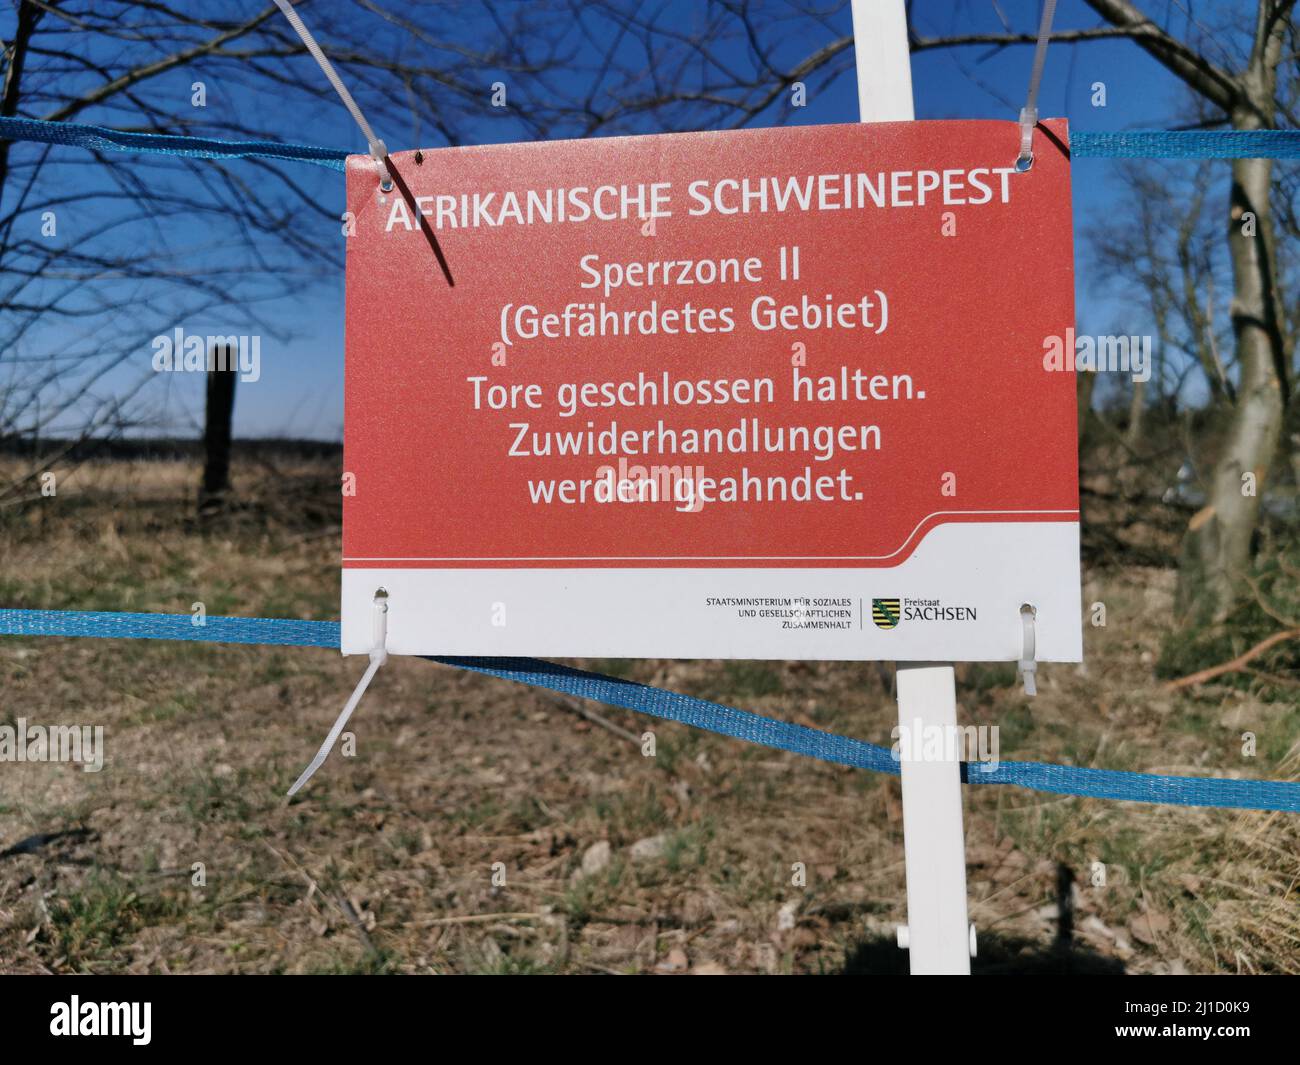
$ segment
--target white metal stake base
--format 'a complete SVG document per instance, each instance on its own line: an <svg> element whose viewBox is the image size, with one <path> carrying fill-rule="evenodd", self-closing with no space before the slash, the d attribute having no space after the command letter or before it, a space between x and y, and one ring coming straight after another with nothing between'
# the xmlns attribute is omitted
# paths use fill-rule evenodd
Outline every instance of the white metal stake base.
<svg viewBox="0 0 1300 1065"><path fill-rule="evenodd" d="M899 710L902 793L908 916L905 937L912 974L969 974L974 932L968 924L962 802L954 668L950 665L898 663L897 692ZM944 758L923 757L937 746L943 751Z"/></svg>

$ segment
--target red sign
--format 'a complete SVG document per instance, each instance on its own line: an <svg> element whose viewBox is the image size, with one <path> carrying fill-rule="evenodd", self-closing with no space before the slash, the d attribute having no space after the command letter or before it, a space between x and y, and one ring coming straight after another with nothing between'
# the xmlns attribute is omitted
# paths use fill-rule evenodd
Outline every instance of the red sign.
<svg viewBox="0 0 1300 1065"><path fill-rule="evenodd" d="M1073 327L1071 211L1064 122L1039 129L1033 170L1015 173L1016 125L997 122L933 122L798 128L446 149L393 156L398 189L383 195L371 160L355 156L348 165L347 351L344 532L345 626L381 582L393 597L390 631L401 642L401 588L410 588L410 634L423 651L541 653L557 627L584 630L590 617L598 646L614 641L625 653L734 653L786 657L900 657L848 647L846 635L873 625L869 599L908 599L908 587L865 598L866 571L905 571L930 611L985 608L1008 575L990 570L944 592L946 563L914 558L941 527L982 526L945 536L946 552L984 551L985 539L1015 544L1014 570L1038 558L1052 591L1078 602L1075 375L1044 369L1045 342ZM808 606L790 646L779 641L743 601L855 600L828 621L853 627L816 629ZM631 620L636 603L603 607L597 582L508 578L522 570L618 570L605 586L642 601L660 587L678 588L663 618ZM653 576L653 570L840 571L842 575L726 578L722 607L694 600L710 577ZM473 603L418 606L439 573ZM446 607L488 627L465 643L436 614ZM489 607L514 600L528 620L492 626ZM731 633L685 652L673 632ZM1060 657L1074 656L1078 612L1061 625ZM808 655L807 640L822 631L836 652ZM580 635L561 653L596 654ZM961 622L938 616L936 632Z"/></svg>

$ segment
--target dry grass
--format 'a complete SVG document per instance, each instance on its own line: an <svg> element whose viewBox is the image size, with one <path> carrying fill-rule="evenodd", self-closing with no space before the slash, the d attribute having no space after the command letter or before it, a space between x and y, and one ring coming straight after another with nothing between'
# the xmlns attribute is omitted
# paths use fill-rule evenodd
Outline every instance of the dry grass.
<svg viewBox="0 0 1300 1065"><path fill-rule="evenodd" d="M821 764L607 708L592 708L633 735L657 733L656 758L544 693L414 660L386 665L354 720L356 758L333 757L302 796L286 805L282 794L315 749L362 667L328 651L146 642L3 638L3 720L105 725L108 764L96 775L68 766L0 764L0 969L5 971L318 972L782 972L903 971L892 928L905 916L898 780ZM1300 816L1117 804L986 786L966 789L970 895L986 971L1300 972ZM196 471L177 462L83 465L50 500L0 514L0 606L188 612L200 600L210 613L336 618L338 549L334 470L302 464L241 471L241 511L201 527L192 520ZM1170 617L1171 571L1131 568L1089 574L1084 600L1107 603L1108 626L1087 631L1086 667L1044 667L1036 701L1020 696L1009 667L961 667L960 694L965 721L1001 725L1001 756L1140 770L1295 779L1300 708L1271 691L1222 685L1177 695L1161 693L1151 671ZM885 744L895 716L888 671L871 664L636 661L584 664ZM1257 733L1258 756L1242 757L1242 732ZM807 866L807 887L790 883L795 862ZM206 886L192 884L194 863L203 863ZM1105 885L1094 884L1094 863L1105 863Z"/></svg>

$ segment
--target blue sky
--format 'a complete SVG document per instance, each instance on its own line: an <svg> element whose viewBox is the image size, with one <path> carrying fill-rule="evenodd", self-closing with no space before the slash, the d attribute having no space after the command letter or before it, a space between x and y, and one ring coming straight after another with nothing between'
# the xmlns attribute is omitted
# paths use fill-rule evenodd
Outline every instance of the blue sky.
<svg viewBox="0 0 1300 1065"><path fill-rule="evenodd" d="M238 389L234 428L237 436L292 436L341 440L343 399L343 277L341 271L307 285L296 297L261 308L283 325L283 338L264 341L262 380ZM1039 106L1043 117L1066 116L1075 129L1165 128L1176 120L1187 99L1179 83L1130 41L1105 40L1050 47ZM1033 48L1021 45L995 51L981 46L918 52L912 59L917 119L1014 118L1025 97ZM1116 162L1080 159L1074 163L1077 287L1080 328L1106 331L1115 311L1113 297L1088 282L1086 241L1093 220L1113 211L1120 195ZM343 106L332 98L292 114L284 114L282 104L241 86L212 85L206 114L214 118L279 108L275 123L288 139L362 150L360 135ZM1018 33L1037 28L1038 0L918 0L912 5L914 27L925 36L1002 31L1005 22ZM200 423L203 383L197 375L177 375L146 393L155 409L171 412L170 425L158 427L185 435ZM827 87L810 92L807 106L792 116L797 124L856 121L856 91L851 72ZM303 189L336 216L343 207L343 176L303 165ZM1204 19L1204 5L1190 0L1147 0L1146 11L1178 36L1189 33L1188 4ZM1058 29L1098 26L1101 22L1081 0L1061 0L1055 22ZM511 123L483 119L464 127L471 142L486 143L517 138ZM808 38L788 41L791 54L852 30L847 4L829 30L811 29ZM419 131L379 128L391 151L438 143ZM30 342L54 353L70 342L65 326L53 323ZM129 126L129 104L110 111L86 111L78 120L106 125ZM189 74L182 70L167 75L151 90L188 96ZM141 367L128 365L108 378L104 387L128 387ZM300 78L320 80L321 74L309 57L294 61ZM1094 107L1091 101L1093 82L1105 82L1107 107ZM361 8L355 8L356 33L372 33ZM362 110L372 110L363 86L353 88ZM485 69L480 73L485 96L497 74ZM204 319L185 319L187 330L203 332ZM132 298L149 301L154 293L140 289ZM754 125L773 124L774 113ZM212 332L233 331L214 322Z"/></svg>

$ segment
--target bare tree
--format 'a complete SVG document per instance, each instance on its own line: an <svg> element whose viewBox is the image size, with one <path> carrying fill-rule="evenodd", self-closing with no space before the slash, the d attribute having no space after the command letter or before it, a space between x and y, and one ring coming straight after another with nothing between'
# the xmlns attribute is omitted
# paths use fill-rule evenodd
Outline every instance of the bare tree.
<svg viewBox="0 0 1300 1065"><path fill-rule="evenodd" d="M1278 261L1272 209L1272 160L1238 159L1233 161L1226 231L1233 269L1232 322L1239 376L1234 399L1228 410L1225 436L1209 482L1207 504L1190 522L1180 579L1184 601L1198 620L1224 620L1243 593L1251 556L1251 541L1259 519L1261 481L1265 481L1277 455L1291 380L1290 345L1278 278ZM1229 70L1160 29L1128 0L1088 0L1091 6L1182 79L1219 112L1218 119L1239 130L1271 129L1287 118L1280 96L1278 72L1288 35L1295 33L1291 18L1295 0L1258 0L1248 55L1237 70Z"/></svg>
<svg viewBox="0 0 1300 1065"><path fill-rule="evenodd" d="M1285 414L1293 389L1294 313L1282 299L1273 209L1274 169L1269 159L1234 159L1222 231L1232 264L1230 313L1235 380L1229 379L1213 343L1214 331L1203 305L1197 310L1182 296L1211 392L1224 423L1206 485L1206 506L1189 522L1180 572L1180 597L1186 622L1223 621L1246 593L1253 538L1259 522L1261 495L1277 457ZM1186 41L1158 25L1130 0L1086 0L1109 25L1097 28L1056 32L1053 41L1074 43L1113 37L1128 38L1176 75L1200 100L1206 113L1198 127L1226 126L1247 131L1297 126L1291 100L1296 90L1294 0L1256 0L1246 28L1241 25L1244 12L1228 13L1213 27L1189 15ZM1033 35L1006 32L948 37L913 36L913 50L974 45L997 48L1033 42ZM1179 264L1189 277L1195 265L1189 259Z"/></svg>
<svg viewBox="0 0 1300 1065"><path fill-rule="evenodd" d="M179 324L220 322L222 334L253 331L284 339L281 310L313 285L337 283L342 266L341 182L324 171L264 159L225 162L0 142L0 436L80 436L127 424L175 428L171 381L148 365L149 343ZM305 16L380 133L392 144L456 145L491 122L503 141L736 125L782 114L788 86L803 76L828 81L851 68L851 48L842 37L826 48L830 18L844 5L707 3L685 25L679 13L565 0L510 4L480 3L411 5L394 0L300 0ZM233 139L300 140L304 121L328 122L334 144L361 146L350 120L274 4L254 10L239 0L190 5L168 0L12 0L12 26L0 15L4 47L0 115ZM506 106L494 106L494 82L506 89Z"/></svg>
<svg viewBox="0 0 1300 1065"><path fill-rule="evenodd" d="M1129 446L1141 452L1148 408L1159 407L1167 420L1179 409L1204 401L1189 393L1202 384L1212 410L1232 402L1236 392L1221 353L1232 348L1225 316L1216 315L1215 300L1231 288L1230 268L1219 253L1224 244L1216 216L1208 207L1214 193L1217 164L1204 160L1192 166L1162 161L1129 161L1121 166L1124 211L1109 211L1093 232L1091 244L1096 265L1095 283L1119 298L1130 312L1144 301L1156 334L1152 380L1135 383L1129 398L1126 433Z"/></svg>

